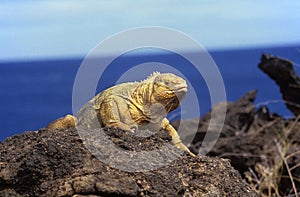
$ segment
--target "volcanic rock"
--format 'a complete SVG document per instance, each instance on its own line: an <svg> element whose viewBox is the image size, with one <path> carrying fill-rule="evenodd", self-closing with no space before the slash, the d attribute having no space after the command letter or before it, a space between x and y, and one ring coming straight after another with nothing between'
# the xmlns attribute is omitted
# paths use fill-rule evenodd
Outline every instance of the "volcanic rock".
<svg viewBox="0 0 300 197"><path fill-rule="evenodd" d="M217 196L256 196L242 179L238 172L231 167L230 162L226 159L214 158L203 156L192 157L188 154L173 148L164 153L163 148L170 143L171 138L164 130L147 137L135 136L131 133L114 128L107 128L89 131L86 136L80 136L75 128L53 130L41 129L37 131L28 132L10 137L0 144L0 196L99 196ZM92 147L90 142L100 140L94 138L93 132L98 132L110 139L110 144L114 144L116 149L133 155L137 154L144 158L140 164L134 164L141 169L122 169L122 166L114 166L109 164L105 158L112 158L121 164L131 162L122 155L118 155L104 143ZM156 160L147 157L152 150L153 156L158 158L165 155L177 155L172 158L166 156L164 165L156 167ZM93 153L93 148L104 150L103 157Z"/></svg>

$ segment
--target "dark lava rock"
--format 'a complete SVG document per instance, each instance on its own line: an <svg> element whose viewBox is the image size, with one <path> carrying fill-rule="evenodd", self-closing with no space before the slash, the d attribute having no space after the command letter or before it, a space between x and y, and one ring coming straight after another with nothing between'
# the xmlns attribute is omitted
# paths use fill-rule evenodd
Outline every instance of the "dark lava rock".
<svg viewBox="0 0 300 197"><path fill-rule="evenodd" d="M282 94L283 99L286 103L287 108L292 112L295 116L300 115L300 79L298 75L296 73L293 67L293 65L290 61L270 55L263 54L261 58L261 61L258 66L261 70L267 74L270 78L274 80L279 87Z"/></svg>
<svg viewBox="0 0 300 197"><path fill-rule="evenodd" d="M267 168L276 166L282 162L281 152L278 149L278 144L285 145L285 154L288 158L287 162L290 167L294 167L292 173L296 181L300 176L300 156L299 151L300 147L300 117L287 120L275 114L270 114L267 106L262 106L257 109L253 103L256 96L256 91L250 91L234 103L230 102L221 103L217 105L212 109L217 111L220 105L227 107L227 112L223 128L213 148L209 151L208 156L215 156L228 159L231 161L232 166L242 174L249 173L249 169L257 169L259 165ZM188 125L198 125L198 130L196 134L185 135L189 139L194 137L190 145L190 149L197 155L201 146L209 124L211 114L207 113L203 118L171 123L176 127L180 126L182 128L188 128ZM291 183L289 179L289 175L286 168L282 167L278 170L280 173L277 178L279 189L282 195L287 194L293 190ZM300 191L300 184L296 184L297 190ZM191 132L187 129L181 133L188 133Z"/></svg>
<svg viewBox="0 0 300 197"><path fill-rule="evenodd" d="M43 129L33 132L28 132L8 138L0 144L0 196L107 196L256 196L241 178L238 172L232 168L228 160L203 156L192 157L185 153L179 154L179 150L170 148L167 153L160 153L160 148L170 143L170 138L163 130L147 137L135 136L131 133L113 128L103 128L95 131L106 136L110 143L116 145L116 150L123 151L132 155L136 153L143 156L152 151L156 153L151 156L176 155L171 162L166 159L165 165L147 171L121 170L117 166L113 167L102 161L101 155L91 154L98 148L105 151L106 156L126 165L123 155L118 155L105 143L99 144L93 132L89 131L80 137L76 129L49 130ZM153 166L156 161L144 156L144 161L140 161L142 165ZM93 146L93 141L98 143Z"/></svg>
<svg viewBox="0 0 300 197"><path fill-rule="evenodd" d="M237 101L235 103L231 102L224 102L217 104L213 109L217 115L220 108L226 108L226 115L224 123L220 135L221 138L226 138L243 134L247 130L248 130L254 119L254 115L256 108L253 103L256 97L257 90L254 90L249 92L242 97ZM187 142L191 142L190 148L194 153L198 153L208 129L211 119L211 111L199 119L187 120L181 121L176 121L171 124L177 129L179 128L179 124L182 129L180 131L180 135L183 141ZM198 129L195 135L190 129L191 125L198 125ZM214 132L213 130L209 132Z"/></svg>

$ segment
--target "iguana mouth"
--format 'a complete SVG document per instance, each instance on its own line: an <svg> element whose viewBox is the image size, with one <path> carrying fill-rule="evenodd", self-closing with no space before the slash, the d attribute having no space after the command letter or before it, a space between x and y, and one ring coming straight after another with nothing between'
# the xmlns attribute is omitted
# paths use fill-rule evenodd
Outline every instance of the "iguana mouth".
<svg viewBox="0 0 300 197"><path fill-rule="evenodd" d="M176 93L179 92L187 92L187 85L185 84L179 84L175 86L170 89L169 91L172 91Z"/></svg>
<svg viewBox="0 0 300 197"><path fill-rule="evenodd" d="M168 93L169 94L186 94L187 92L187 88L180 88L176 89L166 90L164 92Z"/></svg>

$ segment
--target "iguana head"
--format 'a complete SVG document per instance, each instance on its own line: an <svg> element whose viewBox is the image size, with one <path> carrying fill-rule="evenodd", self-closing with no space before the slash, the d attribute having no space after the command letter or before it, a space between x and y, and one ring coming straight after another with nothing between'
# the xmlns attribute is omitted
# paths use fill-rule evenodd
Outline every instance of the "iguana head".
<svg viewBox="0 0 300 197"><path fill-rule="evenodd" d="M153 77L153 85L151 98L151 102L152 104L157 103L159 103L164 106L166 111L168 112L172 111L178 107L180 103L180 102L185 96L187 92L187 85L186 81L182 78L173 74L169 73L155 73L150 77Z"/></svg>

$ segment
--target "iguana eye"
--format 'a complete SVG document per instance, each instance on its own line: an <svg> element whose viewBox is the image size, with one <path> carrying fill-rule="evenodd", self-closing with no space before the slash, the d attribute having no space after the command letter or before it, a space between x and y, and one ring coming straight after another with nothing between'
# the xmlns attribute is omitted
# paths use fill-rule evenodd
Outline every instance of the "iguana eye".
<svg viewBox="0 0 300 197"><path fill-rule="evenodd" d="M165 81L164 84L168 86L170 83L167 81Z"/></svg>

